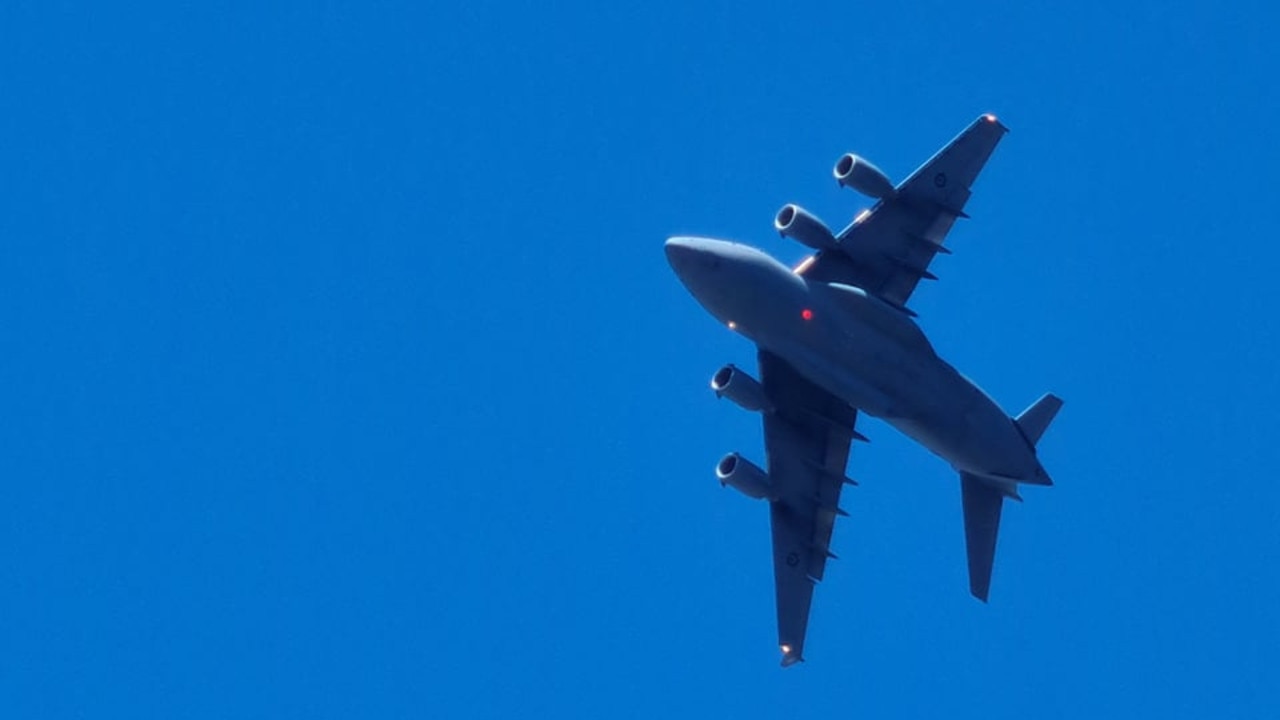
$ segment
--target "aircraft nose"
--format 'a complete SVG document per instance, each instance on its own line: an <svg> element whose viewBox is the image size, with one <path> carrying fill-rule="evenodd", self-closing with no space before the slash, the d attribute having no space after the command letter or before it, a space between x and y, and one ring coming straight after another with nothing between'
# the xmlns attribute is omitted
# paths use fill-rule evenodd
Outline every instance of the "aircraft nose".
<svg viewBox="0 0 1280 720"><path fill-rule="evenodd" d="M665 253L669 263L678 275L682 275L682 269L692 263L696 251L691 245L689 238L679 237L672 237L665 242Z"/></svg>
<svg viewBox="0 0 1280 720"><path fill-rule="evenodd" d="M708 247L709 241L700 238L686 237L672 237L665 242L665 252L669 263L678 276L687 281L693 275L718 267L721 258Z"/></svg>

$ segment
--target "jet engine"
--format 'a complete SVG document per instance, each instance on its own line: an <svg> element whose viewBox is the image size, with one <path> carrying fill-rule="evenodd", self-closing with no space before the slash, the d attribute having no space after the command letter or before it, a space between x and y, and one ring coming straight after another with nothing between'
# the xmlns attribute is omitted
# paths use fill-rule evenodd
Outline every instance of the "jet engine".
<svg viewBox="0 0 1280 720"><path fill-rule="evenodd" d="M722 486L731 486L750 498L776 500L777 496L766 472L758 466L734 452L727 455L719 461L716 467L716 475Z"/></svg>
<svg viewBox="0 0 1280 720"><path fill-rule="evenodd" d="M795 204L786 204L777 212L774 224L781 236L788 237L817 250L823 250L837 247L837 241L831 230L818 218Z"/></svg>
<svg viewBox="0 0 1280 720"><path fill-rule="evenodd" d="M877 199L890 198L896 194L893 184L883 172L863 158L850 153L843 156L838 160L833 170L833 174L840 186L850 188L864 195Z"/></svg>
<svg viewBox="0 0 1280 720"><path fill-rule="evenodd" d="M711 379L710 386L718 398L727 397L740 407L753 412L771 412L773 408L767 397L761 384L752 377L732 364L727 364L716 372Z"/></svg>

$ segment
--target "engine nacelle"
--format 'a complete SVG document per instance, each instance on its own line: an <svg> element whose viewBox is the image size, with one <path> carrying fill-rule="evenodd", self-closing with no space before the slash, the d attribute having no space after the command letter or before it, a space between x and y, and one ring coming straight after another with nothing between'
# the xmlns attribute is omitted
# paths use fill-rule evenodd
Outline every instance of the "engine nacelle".
<svg viewBox="0 0 1280 720"><path fill-rule="evenodd" d="M726 455L716 466L716 475L723 486L731 486L751 498L759 499L776 500L777 495L766 472L758 466L742 457L737 452Z"/></svg>
<svg viewBox="0 0 1280 720"><path fill-rule="evenodd" d="M823 250L837 247L837 241L831 230L818 218L795 204L786 204L778 211L774 223L775 227L783 237L788 237L816 250Z"/></svg>
<svg viewBox="0 0 1280 720"><path fill-rule="evenodd" d="M727 397L740 407L753 412L772 412L773 408L767 397L761 384L752 377L732 364L727 364L716 372L711 379L710 386L718 398Z"/></svg>
<svg viewBox="0 0 1280 720"><path fill-rule="evenodd" d="M842 187L848 187L862 194L876 199L891 198L896 194L893 184L885 174L875 166L859 156L850 153L843 156L838 160L833 170L833 175Z"/></svg>

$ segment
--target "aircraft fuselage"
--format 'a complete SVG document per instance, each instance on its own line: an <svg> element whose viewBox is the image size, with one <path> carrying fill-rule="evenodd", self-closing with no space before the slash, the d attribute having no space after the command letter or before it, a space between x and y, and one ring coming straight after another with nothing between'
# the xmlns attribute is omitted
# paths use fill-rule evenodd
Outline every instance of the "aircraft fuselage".
<svg viewBox="0 0 1280 720"><path fill-rule="evenodd" d="M859 288L807 281L762 251L742 244L699 238L671 238L666 247L668 258L684 285L711 314L763 348L785 359L806 378L863 412L882 419L965 473L1041 484L1049 481L1031 446L1011 419L989 396L938 356L921 330L907 314Z"/></svg>

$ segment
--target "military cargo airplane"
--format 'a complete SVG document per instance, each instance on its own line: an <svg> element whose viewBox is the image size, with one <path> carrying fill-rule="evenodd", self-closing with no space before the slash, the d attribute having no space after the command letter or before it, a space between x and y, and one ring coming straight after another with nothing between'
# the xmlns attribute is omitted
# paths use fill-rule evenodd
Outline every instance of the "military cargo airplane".
<svg viewBox="0 0 1280 720"><path fill-rule="evenodd" d="M731 363L714 373L710 385L715 394L762 415L767 470L732 452L715 466L716 478L752 498L768 500L770 508L779 644L784 668L802 660L814 584L823 578L836 516L848 515L839 505L842 486L856 484L845 475L851 440L867 440L854 428L859 411L880 418L949 463L959 473L971 594L987 601L1003 500L1020 500L1019 484L1052 485L1036 454L1037 443L1063 403L1048 393L1013 419L976 385L937 355L906 303L921 279L936 279L928 268L936 254L951 252L941 244L969 199L975 179L1007 129L992 115L982 115L898 186L863 158L847 153L833 167L837 183L877 200L838 234L796 204L785 205L774 218L776 231L817 251L791 269L756 248L728 241L678 236L666 240L665 253L679 279L710 314L757 345L759 381Z"/></svg>

